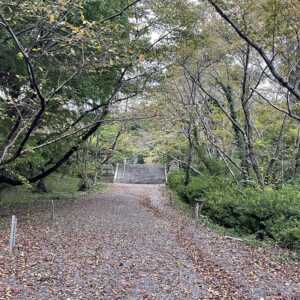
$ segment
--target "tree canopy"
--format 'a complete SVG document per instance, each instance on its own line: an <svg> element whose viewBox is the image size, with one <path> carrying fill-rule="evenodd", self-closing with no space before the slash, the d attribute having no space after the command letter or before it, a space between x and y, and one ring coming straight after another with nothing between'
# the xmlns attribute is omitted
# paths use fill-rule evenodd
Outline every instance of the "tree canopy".
<svg viewBox="0 0 300 300"><path fill-rule="evenodd" d="M37 182L75 160L73 155L88 143L93 147L102 128L113 133L104 153L110 152L109 160L116 161L133 152L142 153L152 161L177 162L185 166L187 183L191 172L205 168L210 174L227 171L238 185L256 185L260 187L281 184L297 177L300 172L299 119L299 98L300 63L298 26L300 9L298 1L265 0L255 1L163 1L157 0L141 1L63 1L1 1L0 42L0 100L0 182L14 185ZM129 146L133 139L142 135L146 145Z"/></svg>

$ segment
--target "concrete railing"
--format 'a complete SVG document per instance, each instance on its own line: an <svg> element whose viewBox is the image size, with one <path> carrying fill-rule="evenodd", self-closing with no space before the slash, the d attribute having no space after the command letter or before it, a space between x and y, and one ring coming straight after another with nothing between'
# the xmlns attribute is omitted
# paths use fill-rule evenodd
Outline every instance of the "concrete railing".
<svg viewBox="0 0 300 300"><path fill-rule="evenodd" d="M166 179L165 174L165 170L164 166L158 165L136 164L129 164L123 163L125 164L118 164L116 168L114 178L114 182L119 183L145 184L160 184L165 183Z"/></svg>

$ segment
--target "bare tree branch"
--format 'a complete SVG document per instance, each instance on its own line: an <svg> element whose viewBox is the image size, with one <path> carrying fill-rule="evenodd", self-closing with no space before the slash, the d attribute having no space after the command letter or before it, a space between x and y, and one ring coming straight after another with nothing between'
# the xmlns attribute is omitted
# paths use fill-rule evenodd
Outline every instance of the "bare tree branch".
<svg viewBox="0 0 300 300"><path fill-rule="evenodd" d="M272 107L278 111L285 114L298 121L300 121L300 117L297 116L292 113L292 112L281 108L276 105L273 104L272 101L267 98L259 92L256 90L253 91L258 95L266 102Z"/></svg>
<svg viewBox="0 0 300 300"><path fill-rule="evenodd" d="M0 21L1 19L0 25L3 26L14 41L17 47L22 54L25 63L27 68L27 71L31 85L36 94L40 101L40 108L37 113L34 117L26 133L17 150L13 156L8 161L13 161L19 156L27 142L29 138L38 125L40 120L43 116L46 108L46 103L45 99L40 90L36 79L34 70L28 55L21 43L10 26L5 20L3 16L0 13Z"/></svg>
<svg viewBox="0 0 300 300"><path fill-rule="evenodd" d="M141 0L136 0L132 2L125 7L119 12L102 20L101 22L103 23L114 19L118 17L123 15L125 11L126 11L133 6L137 4L137 3L143 1Z"/></svg>
<svg viewBox="0 0 300 300"><path fill-rule="evenodd" d="M248 43L251 47L255 49L262 58L268 67L268 68L274 77L278 82L281 86L285 88L292 94L300 101L300 96L299 92L290 85L289 82L284 79L278 72L274 66L273 61L269 59L264 49L252 40L244 33L241 30L231 19L221 8L220 6L216 4L216 2L212 0L208 0L209 3L214 7L217 12L226 22L230 24L230 25L241 38Z"/></svg>

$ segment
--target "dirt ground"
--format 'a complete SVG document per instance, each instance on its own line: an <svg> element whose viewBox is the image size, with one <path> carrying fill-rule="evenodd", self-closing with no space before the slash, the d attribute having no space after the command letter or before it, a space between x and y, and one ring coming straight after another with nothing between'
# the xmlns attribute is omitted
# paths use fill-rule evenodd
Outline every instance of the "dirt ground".
<svg viewBox="0 0 300 300"><path fill-rule="evenodd" d="M138 185L114 184L107 192L90 196L57 208L54 221L50 220L50 211L40 211L18 216L17 248L14 255L8 255L9 219L3 221L0 230L0 299L48 299L200 299L300 299L300 265L296 263L282 263L277 257L282 254L279 249L268 250L264 248L256 248L217 234L201 225L195 226L194 221L183 215L172 207L162 185Z"/></svg>

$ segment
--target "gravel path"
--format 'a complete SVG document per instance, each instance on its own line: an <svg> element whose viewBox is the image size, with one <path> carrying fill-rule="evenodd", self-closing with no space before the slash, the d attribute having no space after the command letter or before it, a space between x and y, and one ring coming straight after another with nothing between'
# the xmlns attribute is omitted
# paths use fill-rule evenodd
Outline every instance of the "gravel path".
<svg viewBox="0 0 300 300"><path fill-rule="evenodd" d="M280 263L275 259L277 254L271 253L264 249L250 247L240 242L229 240L214 233L203 227L196 228L193 223L170 206L162 185L133 185L119 184L113 186L108 192L77 201L59 209L54 222L49 221L49 212L37 212L34 218L30 216L19 217L18 232L18 249L15 256L8 256L6 247L9 227L0 228L0 299L139 299L300 299L300 272L298 263L291 265Z"/></svg>

